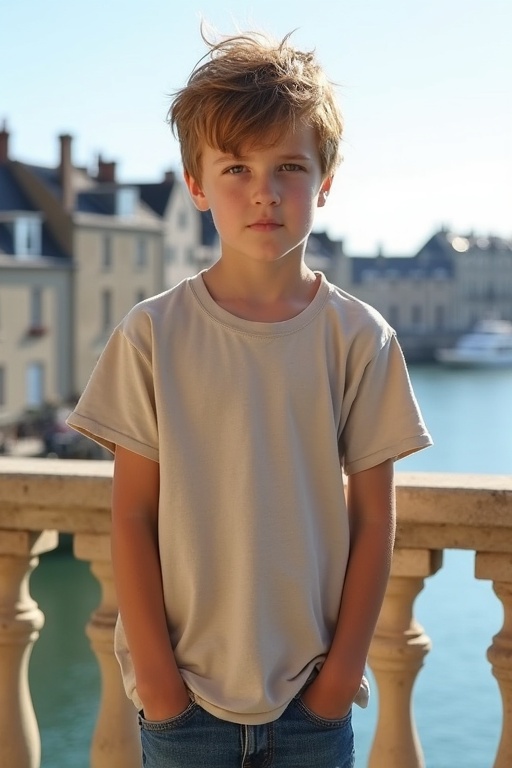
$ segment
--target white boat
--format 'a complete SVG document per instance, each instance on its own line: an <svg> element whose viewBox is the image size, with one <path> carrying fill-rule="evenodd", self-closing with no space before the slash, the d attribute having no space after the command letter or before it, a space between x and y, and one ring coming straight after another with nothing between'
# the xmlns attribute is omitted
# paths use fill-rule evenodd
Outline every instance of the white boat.
<svg viewBox="0 0 512 768"><path fill-rule="evenodd" d="M436 349L435 358L438 362L448 365L463 367L487 367L512 366L512 323L504 320L488 319L480 322L469 332L461 336L457 341L454 347Z"/></svg>

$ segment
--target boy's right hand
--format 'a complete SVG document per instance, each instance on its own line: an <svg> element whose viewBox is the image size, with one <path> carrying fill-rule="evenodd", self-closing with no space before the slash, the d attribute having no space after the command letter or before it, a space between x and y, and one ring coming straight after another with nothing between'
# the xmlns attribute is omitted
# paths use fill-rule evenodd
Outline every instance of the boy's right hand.
<svg viewBox="0 0 512 768"><path fill-rule="evenodd" d="M190 703L191 699L190 695L184 684L179 688L181 689L171 692L156 691L151 696L147 696L142 700L144 719L152 721L163 721L174 718L184 712Z"/></svg>

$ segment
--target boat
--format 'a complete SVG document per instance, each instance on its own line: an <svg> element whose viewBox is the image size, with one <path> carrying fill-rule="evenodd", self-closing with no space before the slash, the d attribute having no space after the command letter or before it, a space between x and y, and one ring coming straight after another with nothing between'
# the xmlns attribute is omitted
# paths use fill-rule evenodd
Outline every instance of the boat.
<svg viewBox="0 0 512 768"><path fill-rule="evenodd" d="M470 331L460 336L452 348L440 348L435 351L435 359L442 364L463 367L487 367L512 366L512 322L495 319L487 319L481 321Z"/></svg>

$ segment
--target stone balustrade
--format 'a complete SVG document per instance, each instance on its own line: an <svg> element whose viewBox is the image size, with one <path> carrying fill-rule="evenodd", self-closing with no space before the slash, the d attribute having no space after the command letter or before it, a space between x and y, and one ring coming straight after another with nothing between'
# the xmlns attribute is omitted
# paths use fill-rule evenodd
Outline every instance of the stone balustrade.
<svg viewBox="0 0 512 768"><path fill-rule="evenodd" d="M1 458L0 467L0 681L0 765L15 768L40 768L40 737L29 690L28 669L30 654L45 619L29 592L29 578L41 554L57 547L59 531L73 534L75 557L90 562L91 569L101 586L101 600L85 628L101 671L101 702L90 751L90 768L141 768L135 710L125 697L113 651L113 632L116 615L116 601L111 568L109 547L111 462L90 462ZM429 577L442 567L443 549L466 549L476 551L475 578L491 580L505 612L502 629L489 642L488 658L501 695L503 716L501 736L494 756L489 757L489 768L510 768L512 764L512 478L496 476L444 475L427 473L397 474L398 528L392 571L384 604L368 659L378 687L379 712L368 768L423 768L424 758L413 715L412 688L431 646L427 631L414 619L414 601Z"/></svg>

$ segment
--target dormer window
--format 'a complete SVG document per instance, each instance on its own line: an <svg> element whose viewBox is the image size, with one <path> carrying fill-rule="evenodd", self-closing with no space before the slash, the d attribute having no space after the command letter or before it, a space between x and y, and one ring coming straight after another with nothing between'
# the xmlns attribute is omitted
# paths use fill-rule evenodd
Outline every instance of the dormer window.
<svg viewBox="0 0 512 768"><path fill-rule="evenodd" d="M13 228L14 255L19 258L29 258L41 255L42 247L42 224L41 219L37 216L19 215L14 219Z"/></svg>
<svg viewBox="0 0 512 768"><path fill-rule="evenodd" d="M116 215L126 217L132 217L135 213L139 198L139 194L137 189L133 187L123 187L116 190Z"/></svg>

